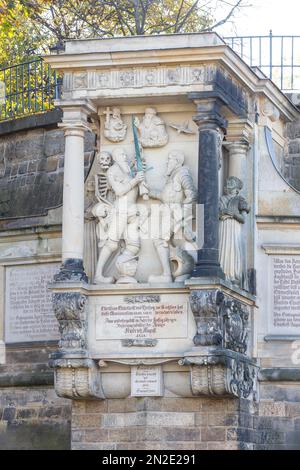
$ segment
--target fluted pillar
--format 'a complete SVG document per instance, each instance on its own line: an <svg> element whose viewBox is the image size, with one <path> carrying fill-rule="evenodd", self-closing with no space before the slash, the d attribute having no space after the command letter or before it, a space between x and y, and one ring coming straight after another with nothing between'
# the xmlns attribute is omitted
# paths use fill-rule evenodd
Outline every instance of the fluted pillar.
<svg viewBox="0 0 300 470"><path fill-rule="evenodd" d="M58 103L63 110L63 121L59 126L64 129L65 139L65 150L64 173L63 196L62 237L62 266L60 272L54 279L58 281L83 281L87 282L87 277L84 271L83 260L84 236L84 141L85 131L90 129L88 122L88 117L90 113L95 112L95 109L87 102L80 101L79 103L74 102L70 103L62 102Z"/></svg>
<svg viewBox="0 0 300 470"><path fill-rule="evenodd" d="M226 125L226 121L220 113L222 102L217 98L203 98L194 100L197 106L197 115L193 118L197 125L199 130L198 165L198 204L203 205L204 212L203 229L204 243L198 252L196 265L192 277L215 277L224 278L224 274L220 266L219 259L219 182L218 174L219 168L220 151Z"/></svg>

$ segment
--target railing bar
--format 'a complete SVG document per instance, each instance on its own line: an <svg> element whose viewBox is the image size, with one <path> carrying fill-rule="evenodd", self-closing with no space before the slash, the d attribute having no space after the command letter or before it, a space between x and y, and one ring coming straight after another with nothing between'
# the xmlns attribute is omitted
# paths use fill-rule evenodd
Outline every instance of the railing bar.
<svg viewBox="0 0 300 470"><path fill-rule="evenodd" d="M291 64L291 89L293 89L294 83L294 37L292 37L292 47L291 62L292 66Z"/></svg>
<svg viewBox="0 0 300 470"><path fill-rule="evenodd" d="M7 111L6 98L6 72L4 69L4 81L5 95L4 110L4 116L6 119L7 115Z"/></svg>
<svg viewBox="0 0 300 470"><path fill-rule="evenodd" d="M10 103L10 107L9 112L11 116L13 114L13 110L12 93L12 69L10 69L10 92L9 97Z"/></svg>
<svg viewBox="0 0 300 470"><path fill-rule="evenodd" d="M35 86L34 91L35 107L35 112L39 111L38 110L37 93L37 67L36 65L38 64L35 64L34 69L34 74Z"/></svg>
<svg viewBox="0 0 300 470"><path fill-rule="evenodd" d="M51 73L50 66L48 63L48 82L49 86L48 97L48 109L50 108L51 104Z"/></svg>
<svg viewBox="0 0 300 470"><path fill-rule="evenodd" d="M41 61L41 101L42 99L41 108L43 112L44 110L44 94L43 77L43 61Z"/></svg>
<svg viewBox="0 0 300 470"><path fill-rule="evenodd" d="M28 113L30 113L31 109L31 82L30 77L30 63L28 63L27 71L28 77L28 91L27 89L28 95Z"/></svg>
<svg viewBox="0 0 300 470"><path fill-rule="evenodd" d="M262 45L261 41L261 37L259 37L259 66L261 69L262 65L261 66L262 59L262 51L261 47Z"/></svg>
<svg viewBox="0 0 300 470"><path fill-rule="evenodd" d="M18 116L18 107L19 95L18 91L19 87L18 74L18 66L16 66L16 94L15 92L16 96L16 113Z"/></svg>
<svg viewBox="0 0 300 470"><path fill-rule="evenodd" d="M20 65L24 65L31 64L35 62L40 62L38 61L44 60L40 58L38 59L34 59L34 60L21 63L17 64ZM15 65L11 65L13 66L9 66L2 68L0 68L0 71L8 70L15 67Z"/></svg>
<svg viewBox="0 0 300 470"><path fill-rule="evenodd" d="M280 67L281 73L281 87L279 88L283 89L283 60L284 62L283 46L284 42L283 41L283 37L281 37L281 69Z"/></svg>
<svg viewBox="0 0 300 470"><path fill-rule="evenodd" d="M272 30L270 30L270 52L269 50L270 58L269 56L270 64L270 78L272 81L273 73L273 64L272 66L273 58L273 49L272 34Z"/></svg>
<svg viewBox="0 0 300 470"><path fill-rule="evenodd" d="M22 78L22 112L24 115L25 110L24 109L24 64L21 64Z"/></svg>

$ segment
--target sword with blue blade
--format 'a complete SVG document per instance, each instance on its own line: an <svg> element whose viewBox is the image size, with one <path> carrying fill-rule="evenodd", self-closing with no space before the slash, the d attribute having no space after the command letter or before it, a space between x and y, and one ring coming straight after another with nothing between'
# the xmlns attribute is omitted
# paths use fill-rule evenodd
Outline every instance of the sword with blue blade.
<svg viewBox="0 0 300 470"><path fill-rule="evenodd" d="M132 116L132 126L134 139L135 151L135 155L137 172L143 172L148 171L151 169L150 168L145 170L142 157L141 154L141 148L138 137L138 132L137 127L135 123L135 116ZM149 190L145 182L144 181L139 184L139 192L140 196L142 196L144 200L149 200Z"/></svg>

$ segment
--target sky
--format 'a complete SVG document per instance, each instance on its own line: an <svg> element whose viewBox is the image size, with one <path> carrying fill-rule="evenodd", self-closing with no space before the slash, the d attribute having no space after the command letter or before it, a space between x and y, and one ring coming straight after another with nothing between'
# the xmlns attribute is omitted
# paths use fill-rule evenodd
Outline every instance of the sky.
<svg viewBox="0 0 300 470"><path fill-rule="evenodd" d="M245 3L252 6L242 8L235 16L234 20L234 24L229 23L215 30L222 36L247 35L268 35L271 28L274 35L300 35L300 0L245 0ZM232 3L232 0L227 0L228 2Z"/></svg>

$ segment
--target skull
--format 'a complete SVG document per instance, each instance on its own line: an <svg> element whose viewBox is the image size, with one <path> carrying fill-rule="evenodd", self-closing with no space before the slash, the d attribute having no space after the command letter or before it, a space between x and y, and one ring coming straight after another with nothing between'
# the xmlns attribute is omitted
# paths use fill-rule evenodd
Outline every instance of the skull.
<svg viewBox="0 0 300 470"><path fill-rule="evenodd" d="M109 152L105 151L103 151L98 154L98 162L102 170L103 170L107 171L110 166L111 166L112 162L112 158Z"/></svg>

